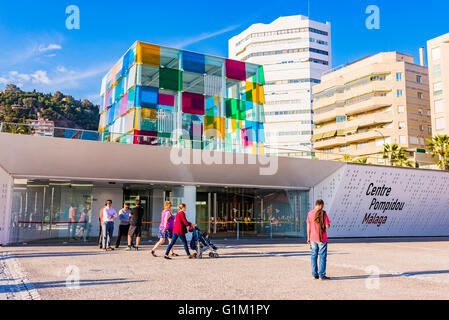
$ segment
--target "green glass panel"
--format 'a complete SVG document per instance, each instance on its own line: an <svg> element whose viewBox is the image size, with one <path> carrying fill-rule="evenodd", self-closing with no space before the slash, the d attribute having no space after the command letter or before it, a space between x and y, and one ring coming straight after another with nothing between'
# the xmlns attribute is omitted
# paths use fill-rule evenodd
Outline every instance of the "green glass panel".
<svg viewBox="0 0 449 320"><path fill-rule="evenodd" d="M159 71L160 76L159 83L159 88L162 89L177 91L181 91L182 89L182 72L183 71L174 69L166 68L160 68L160 73Z"/></svg>
<svg viewBox="0 0 449 320"><path fill-rule="evenodd" d="M265 85L265 79L263 66L259 66L259 83L263 85Z"/></svg>

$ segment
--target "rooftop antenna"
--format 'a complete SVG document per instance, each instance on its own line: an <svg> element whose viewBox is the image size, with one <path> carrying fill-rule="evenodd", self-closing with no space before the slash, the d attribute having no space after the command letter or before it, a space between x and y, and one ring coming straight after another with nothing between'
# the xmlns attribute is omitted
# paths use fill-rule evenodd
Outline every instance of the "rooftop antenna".
<svg viewBox="0 0 449 320"><path fill-rule="evenodd" d="M311 9L310 0L308 0L308 17L310 20Z"/></svg>

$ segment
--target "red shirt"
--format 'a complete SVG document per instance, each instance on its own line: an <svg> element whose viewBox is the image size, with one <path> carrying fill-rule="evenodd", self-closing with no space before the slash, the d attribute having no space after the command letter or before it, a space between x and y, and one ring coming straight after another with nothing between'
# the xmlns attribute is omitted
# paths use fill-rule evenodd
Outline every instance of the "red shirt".
<svg viewBox="0 0 449 320"><path fill-rule="evenodd" d="M320 242L319 231L319 226L315 221L317 210L313 210L308 213L307 222L310 226L310 241L313 242ZM323 232L323 242L328 242L327 233L326 231L324 234ZM325 216L325 222L326 226L331 224L330 223L329 219L326 213Z"/></svg>
<svg viewBox="0 0 449 320"><path fill-rule="evenodd" d="M175 222L174 224L173 233L176 234L181 235L185 235L187 232L187 226L191 226L191 223L187 221L184 211L180 211L176 216Z"/></svg>

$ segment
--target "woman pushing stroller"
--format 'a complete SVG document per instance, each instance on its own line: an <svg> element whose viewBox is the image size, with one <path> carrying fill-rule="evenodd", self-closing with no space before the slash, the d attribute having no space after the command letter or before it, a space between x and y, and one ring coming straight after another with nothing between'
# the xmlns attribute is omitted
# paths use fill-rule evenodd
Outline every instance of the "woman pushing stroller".
<svg viewBox="0 0 449 320"><path fill-rule="evenodd" d="M172 259L169 254L176 242L179 237L183 243L185 251L190 260L194 257L190 253L188 246L186 237L187 231L187 227L195 228L197 225L191 223L187 220L185 216L185 212L187 208L185 204L181 204L178 208L180 210L176 216L174 224L173 233L173 237L166 251L164 258L169 260Z"/></svg>

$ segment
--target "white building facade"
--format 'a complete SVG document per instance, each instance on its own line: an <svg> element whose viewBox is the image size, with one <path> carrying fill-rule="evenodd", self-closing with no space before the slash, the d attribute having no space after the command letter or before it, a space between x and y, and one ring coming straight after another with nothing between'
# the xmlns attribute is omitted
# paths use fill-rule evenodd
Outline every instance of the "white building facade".
<svg viewBox="0 0 449 320"><path fill-rule="evenodd" d="M312 105L312 87L320 81L322 74L332 68L331 41L331 24L313 21L304 16L297 15L295 16L281 17L269 24L254 24L238 35L229 40L229 54L230 58L263 65L265 74L265 128L267 143L266 152L285 155L308 156L312 148L311 139L313 132Z"/></svg>

